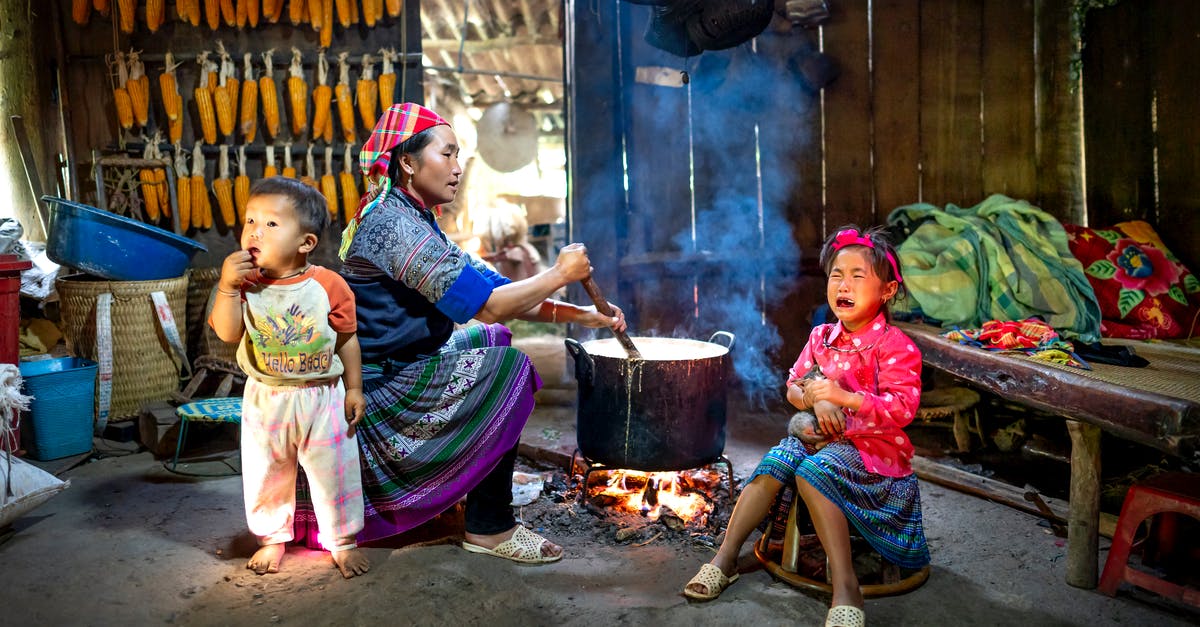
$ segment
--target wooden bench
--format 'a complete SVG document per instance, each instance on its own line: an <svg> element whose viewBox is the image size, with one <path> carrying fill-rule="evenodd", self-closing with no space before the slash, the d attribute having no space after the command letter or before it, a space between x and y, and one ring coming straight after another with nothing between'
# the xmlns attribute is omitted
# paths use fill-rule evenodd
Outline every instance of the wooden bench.
<svg viewBox="0 0 1200 627"><path fill-rule="evenodd" d="M1052 364L1020 356L986 351L940 337L941 329L923 324L896 323L919 347L926 365L969 382L1006 399L1064 417L1072 444L1066 581L1069 585L1091 589L1097 585L1100 484L1100 432L1105 431L1193 462L1200 461L1200 351L1164 343L1133 343L1138 354L1151 362L1149 366L1138 369L1094 363L1091 372Z"/></svg>

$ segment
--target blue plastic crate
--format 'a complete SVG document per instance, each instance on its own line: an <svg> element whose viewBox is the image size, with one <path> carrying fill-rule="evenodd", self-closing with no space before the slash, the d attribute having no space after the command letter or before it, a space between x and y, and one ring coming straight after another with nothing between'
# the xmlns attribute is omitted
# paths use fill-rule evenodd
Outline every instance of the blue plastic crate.
<svg viewBox="0 0 1200 627"><path fill-rule="evenodd" d="M33 397L30 410L22 419L22 444L30 458L41 461L51 460L92 451L92 442L97 364L92 361L76 357L61 358L24 362L18 365L24 380L24 393Z"/></svg>

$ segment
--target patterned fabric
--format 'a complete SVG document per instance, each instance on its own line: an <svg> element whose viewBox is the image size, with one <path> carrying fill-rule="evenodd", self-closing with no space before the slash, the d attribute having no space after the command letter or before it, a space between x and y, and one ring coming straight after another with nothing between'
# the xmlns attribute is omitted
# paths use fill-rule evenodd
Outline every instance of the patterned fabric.
<svg viewBox="0 0 1200 627"><path fill-rule="evenodd" d="M1196 336L1200 314L1200 280L1181 263L1163 243L1153 228L1143 220L1119 223L1109 229L1095 229L1069 224L1064 225L1069 237L1070 249L1083 266L1088 280L1096 292L1103 318L1101 328L1102 336L1137 339L1189 338Z"/></svg>
<svg viewBox="0 0 1200 627"><path fill-rule="evenodd" d="M360 201L358 210L344 229L338 257L345 259L349 245L354 238L359 223L375 206L380 198L385 197L391 188L392 182L387 175L391 151L410 137L435 126L449 124L433 111L414 103L399 103L391 105L382 115L360 153L360 166L368 189Z"/></svg>
<svg viewBox="0 0 1200 627"><path fill-rule="evenodd" d="M367 542L407 531L445 511L475 487L515 445L533 407L533 394L542 384L527 356L509 346L511 335L503 325L474 325L456 331L441 353L410 364L372 365L364 367L364 391L368 409L355 437L360 448L366 520L358 542ZM316 547L316 523L305 480L297 483L296 535Z"/></svg>
<svg viewBox="0 0 1200 627"><path fill-rule="evenodd" d="M843 442L832 442L816 453L809 452L797 438L789 436L769 451L751 476L768 475L786 485L794 485L798 478L808 482L839 507L862 537L885 559L904 568L920 568L930 563L931 559L924 534L918 480L913 474L903 477L887 477L868 471L854 446Z"/></svg>
<svg viewBox="0 0 1200 627"><path fill-rule="evenodd" d="M1045 361L1091 370L1090 365L1076 355L1072 342L1061 339L1055 329L1041 320L1031 318L1021 321L987 321L978 329L954 329L941 334L947 339L991 351L1023 353L1036 360Z"/></svg>
<svg viewBox="0 0 1200 627"><path fill-rule="evenodd" d="M221 422L238 423L241 419L243 401L242 397L222 397L189 402L179 406L176 410L176 415L182 419L199 422Z"/></svg>
<svg viewBox="0 0 1200 627"><path fill-rule="evenodd" d="M863 402L857 411L846 409L846 429L843 435L857 448L868 471L892 477L911 475L912 444L903 430L912 420L919 405L921 386L921 354L911 340L899 329L888 324L881 313L870 323L853 333L846 331L840 322L815 327L799 357L789 372L788 384L803 377L816 362L824 374L845 390L862 394Z"/></svg>
<svg viewBox="0 0 1200 627"><path fill-rule="evenodd" d="M244 501L249 529L264 544L276 544L293 540L297 474L306 477L312 497L310 509L323 531L317 547L337 551L355 548L357 534L363 527L363 497L359 467L359 451L356 442L347 438L344 401L345 394L342 383L279 387L262 384L248 377L244 393L244 411L241 441ZM304 473L297 473L297 466L304 468Z"/></svg>
<svg viewBox="0 0 1200 627"><path fill-rule="evenodd" d="M898 207L888 216L888 223L899 227L907 238L898 248L910 297L897 304L895 312L919 313L948 325L976 327L988 320L1021 320L1035 316L1045 320L1066 337L1090 343L1100 340L1100 306L1078 260L1071 254L1064 229L1054 217L1027 203L996 194L974 207L962 208L949 204L943 209L924 203Z"/></svg>

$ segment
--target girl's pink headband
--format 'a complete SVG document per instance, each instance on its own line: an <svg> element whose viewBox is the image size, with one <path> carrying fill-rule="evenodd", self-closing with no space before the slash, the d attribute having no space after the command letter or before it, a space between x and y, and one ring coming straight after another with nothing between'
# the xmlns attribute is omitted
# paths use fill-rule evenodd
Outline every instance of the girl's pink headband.
<svg viewBox="0 0 1200 627"><path fill-rule="evenodd" d="M854 245L860 245L868 248L875 249L876 245L871 239L863 236L856 230L852 229L848 229L838 232L832 244L832 250L836 252L844 247ZM887 260L891 265L898 284L903 282L897 263L893 255L889 252L885 251L885 255Z"/></svg>

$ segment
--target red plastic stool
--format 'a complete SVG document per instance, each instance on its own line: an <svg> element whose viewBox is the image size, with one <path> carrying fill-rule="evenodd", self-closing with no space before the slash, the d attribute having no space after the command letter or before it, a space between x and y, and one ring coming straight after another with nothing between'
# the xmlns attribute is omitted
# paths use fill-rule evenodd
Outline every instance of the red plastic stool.
<svg viewBox="0 0 1200 627"><path fill-rule="evenodd" d="M1114 596L1122 581L1152 591L1164 597L1200 608L1200 590L1193 587L1173 583L1140 569L1131 568L1127 563L1135 533L1144 521L1160 513L1168 524L1160 525L1157 536L1167 545L1179 539L1174 537L1173 514L1184 514L1200 521L1200 473L1164 473L1131 486L1126 494L1112 543L1098 587L1105 595Z"/></svg>

